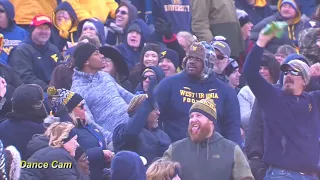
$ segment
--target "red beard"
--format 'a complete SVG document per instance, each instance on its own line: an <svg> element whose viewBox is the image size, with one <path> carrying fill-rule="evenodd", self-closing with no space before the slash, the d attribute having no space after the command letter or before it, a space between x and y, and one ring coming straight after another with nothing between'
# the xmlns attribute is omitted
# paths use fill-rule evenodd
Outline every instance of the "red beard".
<svg viewBox="0 0 320 180"><path fill-rule="evenodd" d="M195 134L194 135L192 131L192 127L189 123L188 129L188 133L192 142L201 142L205 140L210 135L212 130L211 129L209 123L208 121L208 123L199 125L199 129L197 133Z"/></svg>

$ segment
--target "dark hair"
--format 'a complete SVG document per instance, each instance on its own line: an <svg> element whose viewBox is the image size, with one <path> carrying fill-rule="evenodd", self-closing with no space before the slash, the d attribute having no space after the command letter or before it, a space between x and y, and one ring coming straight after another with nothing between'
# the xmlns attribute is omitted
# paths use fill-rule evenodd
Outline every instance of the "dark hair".
<svg viewBox="0 0 320 180"><path fill-rule="evenodd" d="M141 52L140 59L140 64L141 70L140 68L141 72L145 67L144 63L143 62L145 53L148 51L153 51L157 53L158 55L158 64L160 61L160 55L161 51L159 45L154 43L146 43Z"/></svg>
<svg viewBox="0 0 320 180"><path fill-rule="evenodd" d="M291 54L297 53L296 49L293 47L289 45L285 44L283 45L281 45L277 50L276 55L279 54L284 55L286 57Z"/></svg>
<svg viewBox="0 0 320 180"><path fill-rule="evenodd" d="M264 53L262 58L261 65L261 66L265 66L268 67L270 75L271 75L273 82L274 85L279 79L280 75L280 63L275 59L274 55L273 55L269 53Z"/></svg>

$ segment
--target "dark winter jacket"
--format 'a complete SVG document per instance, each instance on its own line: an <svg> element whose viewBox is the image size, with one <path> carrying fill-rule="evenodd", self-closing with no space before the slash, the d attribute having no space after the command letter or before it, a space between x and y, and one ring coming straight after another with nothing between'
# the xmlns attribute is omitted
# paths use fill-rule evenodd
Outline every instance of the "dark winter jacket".
<svg viewBox="0 0 320 180"><path fill-rule="evenodd" d="M20 115L13 113L8 114L8 119L4 120L5 121L0 122L0 139L2 140L5 147L11 145L15 146L20 153L23 161L27 159L26 152L26 147L29 142L35 134L42 134L44 133L46 128L45 127L42 119L39 119L35 117L28 117L25 115Z"/></svg>
<svg viewBox="0 0 320 180"><path fill-rule="evenodd" d="M106 40L104 25L101 21L96 18L89 18L91 19L86 19L80 22L79 23L77 29L77 38L81 38L80 37L82 33L82 29L85 22L88 21L93 23L97 30L97 34L100 41L100 44L103 45L105 44Z"/></svg>
<svg viewBox="0 0 320 180"><path fill-rule="evenodd" d="M41 86L45 90L46 90L51 79L51 75L58 62L62 60L61 54L57 48L57 47L52 44L48 42L43 46L39 46L33 43L30 36L29 39L12 50L8 58L9 64L17 73L25 84L36 84Z"/></svg>
<svg viewBox="0 0 320 180"><path fill-rule="evenodd" d="M67 43L68 41L72 43L77 42L77 33L78 19L76 14L73 8L68 2L64 1L65 2L60 3L53 13L53 22L54 26L52 29L50 41L52 44L56 45L56 46L60 52L63 52L63 48L65 47L69 48L67 47ZM69 31L69 35L66 39L60 36L59 33L59 29L56 22L55 17L56 12L62 10L64 10L68 12L72 19L72 23L71 28Z"/></svg>
<svg viewBox="0 0 320 180"><path fill-rule="evenodd" d="M161 80L165 78L165 75L162 69L157 66L153 66L149 67L146 67L152 69L156 74L155 73L157 80L157 81L159 84ZM146 92L145 93L143 89L142 78L142 74L141 72L139 77L137 77L138 81L139 79L140 81L135 90L135 94L145 94Z"/></svg>
<svg viewBox="0 0 320 180"><path fill-rule="evenodd" d="M32 179L36 180L40 180L44 179L49 180L66 180L64 179L73 180L79 180L81 175L76 162L74 158L69 154L70 153L63 148L56 147L58 148L50 147L47 142L45 145L45 139L36 136L29 144L33 143L37 147L27 146L32 148L30 151L31 157L25 163L32 162L48 162L48 168L22 168L20 180L28 180ZM62 162L66 164L65 168L57 168L58 162ZM34 152L32 153L32 149Z"/></svg>
<svg viewBox="0 0 320 180"><path fill-rule="evenodd" d="M169 136L164 132L158 128L149 129L146 127L147 121L149 114L153 109L152 105L146 99L139 108L133 117L126 123L118 125L115 129L113 135L113 145L116 153L123 150L126 150L135 152L141 156L145 157L147 161L147 165L149 165L153 162L154 158L161 157L167 149L171 143Z"/></svg>
<svg viewBox="0 0 320 180"><path fill-rule="evenodd" d="M216 131L221 133L224 137L237 143L241 146L242 142L240 135L240 109L239 104L235 90L228 85L217 79L217 77L213 74L207 79L202 81L191 79L184 70L183 72L166 78L161 81L157 87L156 94L157 101L161 112L159 120L159 124L163 124L163 129L169 136L173 142L180 140L187 137L187 130L189 122L189 110L193 103L201 99L208 98L214 99L217 106L217 125L215 128Z"/></svg>

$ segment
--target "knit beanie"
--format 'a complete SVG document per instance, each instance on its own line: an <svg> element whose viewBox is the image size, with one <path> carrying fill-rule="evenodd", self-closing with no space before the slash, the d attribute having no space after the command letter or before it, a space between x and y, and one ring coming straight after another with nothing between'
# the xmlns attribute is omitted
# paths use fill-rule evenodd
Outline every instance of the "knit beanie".
<svg viewBox="0 0 320 180"><path fill-rule="evenodd" d="M193 112L197 112L202 114L207 117L207 118L215 123L216 123L217 119L217 114L216 105L213 99L203 99L199 101L198 101L192 105L189 111L189 115L190 114Z"/></svg>
<svg viewBox="0 0 320 180"><path fill-rule="evenodd" d="M173 64L175 68L178 68L179 66L179 56L177 52L173 50L169 49L165 49L165 50L161 52L160 60L161 59L165 59L165 58L170 60Z"/></svg>
<svg viewBox="0 0 320 180"><path fill-rule="evenodd" d="M281 5L281 6L285 4L290 4L297 12L298 5L297 7L297 3L293 0L282 0Z"/></svg>
<svg viewBox="0 0 320 180"><path fill-rule="evenodd" d="M143 66L142 65L143 69L145 66L143 64L144 57L145 53L149 51L153 51L157 53L159 58L160 58L161 51L159 45L152 43L146 43L143 48L141 52L140 58L140 62Z"/></svg>
<svg viewBox="0 0 320 180"><path fill-rule="evenodd" d="M80 68L78 69L82 70L86 61L88 61L92 54L97 50L98 50L97 47L90 43L82 43L78 45L77 45L75 50L74 51L73 55L75 62L75 67Z"/></svg>
<svg viewBox="0 0 320 180"><path fill-rule="evenodd" d="M250 22L249 17L249 15L243 10L238 9L236 10L238 19L240 24L240 27L242 27L246 24Z"/></svg>
<svg viewBox="0 0 320 180"><path fill-rule="evenodd" d="M306 84L308 85L310 81L311 76L310 75L310 69L308 65L304 62L300 60L294 59L296 60L293 60L285 64L282 64L280 69L281 69L282 72L284 72L290 68L294 69L296 71L301 72L303 78Z"/></svg>
<svg viewBox="0 0 320 180"><path fill-rule="evenodd" d="M129 33L133 31L135 31L141 34L142 31L141 28L138 23L133 23L131 24L130 24L128 28L127 33Z"/></svg>
<svg viewBox="0 0 320 180"><path fill-rule="evenodd" d="M229 62L224 71L225 71L225 74L229 77L238 67L239 69L239 66L236 60L235 60L231 58L229 58Z"/></svg>
<svg viewBox="0 0 320 180"><path fill-rule="evenodd" d="M216 59L216 55L215 51L212 46L205 41L201 41L200 43L204 46L206 50L205 52L206 58L204 60L204 64L203 75L202 75L204 79L207 79L213 72L214 63L213 63Z"/></svg>
<svg viewBox="0 0 320 180"><path fill-rule="evenodd" d="M135 114L135 113L140 105L147 99L147 95L145 94L139 94L141 95L137 95L133 97L128 106L127 112L130 118L131 117Z"/></svg>
<svg viewBox="0 0 320 180"><path fill-rule="evenodd" d="M85 149L79 146L76 150L74 159L77 161L79 160L82 155L86 152Z"/></svg>
<svg viewBox="0 0 320 180"><path fill-rule="evenodd" d="M59 106L61 103L66 106L66 107L69 113L70 112L83 100L82 96L77 93L72 92L66 89L56 89L56 88L52 86L53 87L49 87L47 91L48 95L52 97L55 96L59 98L60 98L59 102L55 104L52 105L52 111L54 115L59 109Z"/></svg>

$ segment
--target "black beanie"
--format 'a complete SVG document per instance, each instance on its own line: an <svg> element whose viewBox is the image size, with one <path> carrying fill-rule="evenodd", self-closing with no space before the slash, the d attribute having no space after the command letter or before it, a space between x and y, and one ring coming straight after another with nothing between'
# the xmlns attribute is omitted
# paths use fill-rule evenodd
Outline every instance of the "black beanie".
<svg viewBox="0 0 320 180"><path fill-rule="evenodd" d="M83 69L85 63L96 50L98 50L98 48L94 45L90 43L82 43L78 45L77 45L75 50L73 54L73 55L75 62L75 67L79 68L80 70Z"/></svg>
<svg viewBox="0 0 320 180"><path fill-rule="evenodd" d="M76 150L74 159L77 161L79 160L82 155L86 152L84 148L80 147L79 146Z"/></svg>
<svg viewBox="0 0 320 180"><path fill-rule="evenodd" d="M168 59L172 62L176 69L177 68L179 67L179 56L177 52L173 50L169 49L165 49L162 53L161 51L161 55L160 59L164 59L164 58Z"/></svg>
<svg viewBox="0 0 320 180"><path fill-rule="evenodd" d="M225 71L225 74L229 77L238 67L239 69L239 66L236 60L235 60L231 58L229 58L229 62L224 71Z"/></svg>
<svg viewBox="0 0 320 180"><path fill-rule="evenodd" d="M236 10L240 26L241 27L242 27L246 24L250 22L249 16L245 11L237 9L238 10Z"/></svg>
<svg viewBox="0 0 320 180"><path fill-rule="evenodd" d="M146 43L142 50L140 57L140 63L141 63L143 68L142 69L146 67L143 64L144 56L147 51L153 51L157 53L160 60L160 51L161 53L159 45L152 43Z"/></svg>

